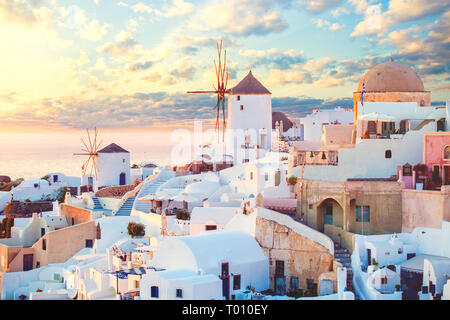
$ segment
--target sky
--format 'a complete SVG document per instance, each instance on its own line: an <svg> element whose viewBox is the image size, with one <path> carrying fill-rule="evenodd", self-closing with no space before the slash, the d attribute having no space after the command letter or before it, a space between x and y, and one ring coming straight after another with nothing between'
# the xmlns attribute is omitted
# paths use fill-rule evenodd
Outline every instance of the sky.
<svg viewBox="0 0 450 320"><path fill-rule="evenodd" d="M28 131L77 130L88 127L113 128L155 128L163 130L173 127L188 126L196 119L212 123L214 116L214 96L187 94L188 90L211 90L215 79L213 61L217 59L216 44L221 38L227 51L227 63L229 74L229 87L236 85L250 70L273 94L273 109L295 117L303 115L313 108L327 106L352 107L352 94L363 74L376 64L392 59L415 69L423 80L426 90L430 90L433 103L443 103L450 98L449 70L450 56L450 0L392 0L388 1L366 0L165 0L161 1L145 0L0 0L0 131Z"/></svg>

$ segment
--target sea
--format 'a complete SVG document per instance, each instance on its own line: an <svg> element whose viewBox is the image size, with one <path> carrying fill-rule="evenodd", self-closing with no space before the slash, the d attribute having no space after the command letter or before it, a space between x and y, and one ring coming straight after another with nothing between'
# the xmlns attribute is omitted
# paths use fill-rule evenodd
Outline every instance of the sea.
<svg viewBox="0 0 450 320"><path fill-rule="evenodd" d="M88 142L86 130L44 130L31 132L18 132L0 131L0 175L6 175L14 179L20 178L29 179L39 178L50 172L59 172L69 176L81 177L81 167L88 156L78 156L73 153L82 153L82 138ZM100 149L114 142L130 152L131 164L138 164L145 161L150 161L160 165L168 165L174 163L173 149L181 143L178 136L173 134L173 130L164 130L148 128L139 130L117 129L99 130L99 137L97 141L103 140Z"/></svg>

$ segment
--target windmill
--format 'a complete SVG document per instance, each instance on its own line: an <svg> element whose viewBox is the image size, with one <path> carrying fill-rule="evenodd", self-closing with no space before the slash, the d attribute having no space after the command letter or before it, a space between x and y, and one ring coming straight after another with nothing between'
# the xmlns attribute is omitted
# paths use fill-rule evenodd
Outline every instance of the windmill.
<svg viewBox="0 0 450 320"><path fill-rule="evenodd" d="M88 129L86 129L89 145L81 138L84 148L82 146L82 150L86 153L76 153L73 155L78 155L89 156L87 160L83 163L82 168L82 176L84 177L87 171L90 171L89 175L92 176L93 170L95 173L95 180L97 180L97 171L98 173L97 159L101 160L98 155L98 151L102 141L97 144L98 131L97 128L94 128L94 137L92 142L91 137Z"/></svg>
<svg viewBox="0 0 450 320"><path fill-rule="evenodd" d="M226 89L228 80L228 73L226 70L226 50L224 50L223 59L222 56L222 51L223 41L221 40L217 42L218 62L216 65L216 60L214 60L214 64L215 72L217 80L217 87L213 84L214 91L188 91L189 94L200 93L217 94L217 103L215 107L216 111L216 124L215 128L218 132L218 143L220 136L220 113L222 109L223 121L223 141L224 141L226 125L225 112L225 95L229 93L230 91Z"/></svg>

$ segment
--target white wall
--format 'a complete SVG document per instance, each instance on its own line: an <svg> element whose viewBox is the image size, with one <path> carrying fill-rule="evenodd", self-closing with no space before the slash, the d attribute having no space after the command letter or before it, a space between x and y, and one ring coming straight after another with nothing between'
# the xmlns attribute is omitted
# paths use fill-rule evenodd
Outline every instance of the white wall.
<svg viewBox="0 0 450 320"><path fill-rule="evenodd" d="M410 131L401 139L365 139L356 144L354 148L340 148L338 151L338 166L310 165L305 166L304 171L304 178L314 180L341 181L345 181L349 178L387 178L396 174L397 165L402 165L408 162L412 165L422 162L422 131ZM290 175L301 176L301 165L291 169ZM385 157L385 150L391 150L392 157L387 159Z"/></svg>
<svg viewBox="0 0 450 320"><path fill-rule="evenodd" d="M301 123L304 127L304 137L303 137L305 141L317 141L321 140L322 132L322 124L326 123L330 124L335 121L339 121L341 125L342 124L348 124L353 123L353 112L347 111L341 108L338 108L330 110L319 110L301 119Z"/></svg>

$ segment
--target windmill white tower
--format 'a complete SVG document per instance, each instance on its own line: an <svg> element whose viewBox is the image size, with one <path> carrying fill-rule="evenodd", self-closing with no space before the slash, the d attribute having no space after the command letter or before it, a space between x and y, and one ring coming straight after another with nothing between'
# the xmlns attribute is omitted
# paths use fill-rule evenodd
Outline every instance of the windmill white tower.
<svg viewBox="0 0 450 320"><path fill-rule="evenodd" d="M252 71L250 71L247 76L229 91L228 104L227 139L227 152L233 154L236 165L253 160L264 155L266 152L271 150L272 114L271 92L260 82L253 76Z"/></svg>

